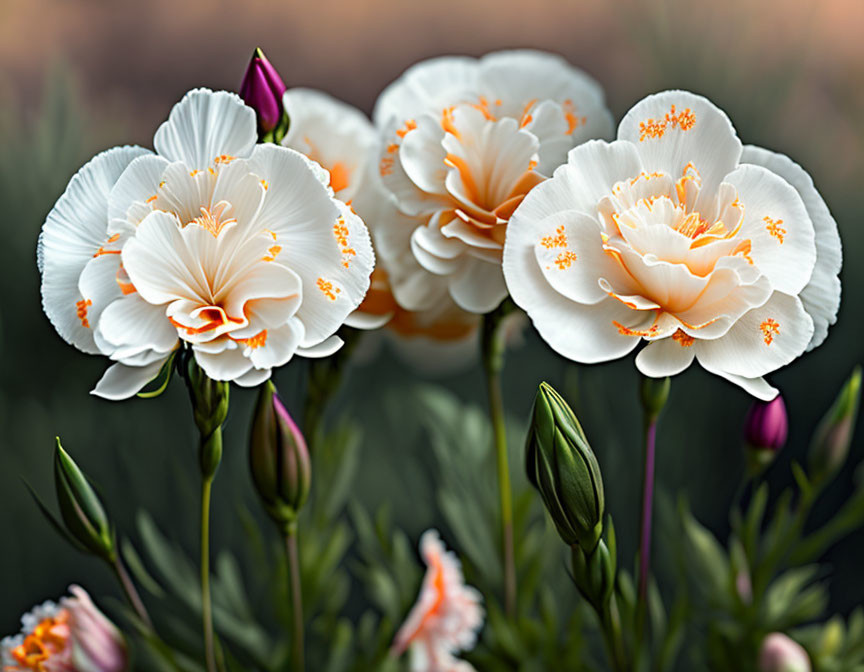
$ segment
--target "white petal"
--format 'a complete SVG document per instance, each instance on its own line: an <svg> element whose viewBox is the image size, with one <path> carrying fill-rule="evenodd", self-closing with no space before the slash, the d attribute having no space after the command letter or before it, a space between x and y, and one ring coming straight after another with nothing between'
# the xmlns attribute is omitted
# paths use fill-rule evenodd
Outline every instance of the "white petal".
<svg viewBox="0 0 864 672"><path fill-rule="evenodd" d="M115 219L126 220L129 209L133 204L147 204L148 200L157 195L162 177L165 171L170 164L165 158L152 154L145 154L132 161L114 185L109 195L108 204L108 213L109 219Z"/></svg>
<svg viewBox="0 0 864 672"><path fill-rule="evenodd" d="M805 308L813 319L815 330L807 350L815 348L825 340L829 326L835 324L841 296L841 287L838 275L842 265L842 248L837 225L822 197L816 189L810 176L805 170L786 156L753 146L745 146L741 161L762 166L781 176L799 192L815 229L816 261L811 279L799 295Z"/></svg>
<svg viewBox="0 0 864 672"><path fill-rule="evenodd" d="M399 160L408 177L418 188L427 193L443 195L447 193L444 184L447 174L447 167L445 163L447 152L441 144L445 134L439 122L432 115L422 115L417 120L417 128L405 135L398 152Z"/></svg>
<svg viewBox="0 0 864 672"><path fill-rule="evenodd" d="M500 265L473 258L464 258L461 269L447 278L450 294L457 305L469 312L479 314L485 314L495 309L507 297L507 288Z"/></svg>
<svg viewBox="0 0 864 672"><path fill-rule="evenodd" d="M296 354L309 358L319 358L328 357L335 353L344 345L344 341L339 337L334 335L317 344L306 347L299 347Z"/></svg>
<svg viewBox="0 0 864 672"><path fill-rule="evenodd" d="M136 353L148 350L167 353L175 348L178 340L176 328L172 326L165 313L165 308L147 303L137 292L116 300L106 307L101 316L98 326L99 332L106 342L118 349L122 348L129 353Z"/></svg>
<svg viewBox="0 0 864 672"><path fill-rule="evenodd" d="M445 108L462 101L473 101L477 94L477 74L478 64L476 60L468 57L446 56L421 62L409 68L383 91L376 102L373 117L376 127L383 128L395 119L400 123L416 117L421 113L430 111L438 113Z"/></svg>
<svg viewBox="0 0 864 672"><path fill-rule="evenodd" d="M697 340L695 346L698 359L705 367L748 378L757 378L778 369L792 361L803 353L813 334L813 322L804 309L799 299L776 291L765 304L746 313L723 337L712 340Z"/></svg>
<svg viewBox="0 0 864 672"><path fill-rule="evenodd" d="M224 91L214 92L204 88L191 90L173 108L167 121L160 126L154 137L154 145L158 154L172 161L181 161L190 169L204 170L212 164L215 159L223 155L243 158L250 154L257 140L256 118L253 109L246 106L240 97L235 94Z"/></svg>
<svg viewBox="0 0 864 672"><path fill-rule="evenodd" d="M39 238L37 260L42 276L42 293L43 307L49 319L62 338L84 352L98 353L91 330L82 320L80 301L87 302L78 291L79 276L86 265L107 241L107 224L108 196L113 186L127 166L137 157L149 152L144 148L127 146L114 148L96 156L78 171L47 217Z"/></svg>
<svg viewBox="0 0 864 672"><path fill-rule="evenodd" d="M303 324L295 319L280 327L268 329L266 333L266 341L261 345L254 347L245 344L244 355L249 358L257 369L272 369L283 365L288 362L297 350L304 336Z"/></svg>
<svg viewBox="0 0 864 672"><path fill-rule="evenodd" d="M357 329L364 330L375 330L379 329L387 324L393 316L392 312L381 314L374 314L358 309L351 313L345 320L345 325Z"/></svg>
<svg viewBox="0 0 864 672"><path fill-rule="evenodd" d="M272 373L272 369L260 369L252 368L246 373L235 379L233 382L239 386L248 388L255 387L269 379Z"/></svg>
<svg viewBox="0 0 864 672"><path fill-rule="evenodd" d="M771 401L779 394L779 390L770 385L763 377L752 378L748 378L728 373L708 366L703 362L699 363L708 371L719 376L740 387L753 396L763 401Z"/></svg>
<svg viewBox="0 0 864 672"><path fill-rule="evenodd" d="M233 381L248 373L253 366L251 360L244 356L242 347L227 349L217 354L202 351L195 344L193 348L196 361L211 379L219 381Z"/></svg>
<svg viewBox="0 0 864 672"><path fill-rule="evenodd" d="M162 359L151 363L145 366L129 366L119 363L115 363L107 369L93 390L91 394L110 400L122 400L133 396L146 386L148 382L157 376L165 360L164 356Z"/></svg>
<svg viewBox="0 0 864 672"><path fill-rule="evenodd" d="M677 180L689 164L693 163L701 178L701 190L695 208L708 218L712 215L713 199L723 178L737 166L741 155L742 147L734 128L725 113L704 97L684 91L667 91L649 96L637 103L623 118L618 129L618 138L632 142L638 150L645 170L665 172Z"/></svg>
<svg viewBox="0 0 864 672"><path fill-rule="evenodd" d="M739 199L744 208L744 219L739 237L751 240L750 256L759 270L767 276L776 290L789 294L796 295L806 286L812 275L816 260L815 230L803 202L797 191L782 178L765 168L753 165L742 165L723 180L737 188Z"/></svg>
<svg viewBox="0 0 864 672"><path fill-rule="evenodd" d="M693 361L695 354L691 341L689 346L670 337L650 342L637 354L635 361L636 365L640 372L649 377L658 378L676 375L687 369Z"/></svg>

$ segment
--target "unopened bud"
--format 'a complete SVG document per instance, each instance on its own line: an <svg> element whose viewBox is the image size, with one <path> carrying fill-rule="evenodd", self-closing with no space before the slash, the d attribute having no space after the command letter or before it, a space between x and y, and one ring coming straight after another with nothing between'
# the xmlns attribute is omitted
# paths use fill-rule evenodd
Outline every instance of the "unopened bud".
<svg viewBox="0 0 864 672"><path fill-rule="evenodd" d="M279 126L283 118L283 95L287 88L276 70L266 57L260 48L256 48L245 73L239 92L245 103L255 110L258 121L259 131L262 135L272 132Z"/></svg>
<svg viewBox="0 0 864 672"><path fill-rule="evenodd" d="M785 444L788 436L788 418L784 401L780 395L769 402L755 400L749 409L745 422L744 434L748 465L751 474L758 474L773 461L776 455Z"/></svg>
<svg viewBox="0 0 864 672"><path fill-rule="evenodd" d="M194 421L201 437L199 456L202 474L206 478L212 478L220 464L222 453L222 444L221 427L227 416L229 404L229 386L227 382L212 380L197 363L192 355L186 360L186 380L192 405Z"/></svg>
<svg viewBox="0 0 864 672"><path fill-rule="evenodd" d="M526 469L529 480L539 491L547 510L552 518L561 537L569 545L579 544L587 554L594 551L602 532L602 520L605 508L603 484L600 469L594 454L575 415L561 396L548 384L542 382L535 398L532 423L526 443Z"/></svg>
<svg viewBox="0 0 864 672"><path fill-rule="evenodd" d="M277 525L287 531L295 524L297 517L309 494L311 475L310 459L305 439L276 393L275 386L269 381L260 387L250 436L250 467L254 483L267 512Z"/></svg>
<svg viewBox="0 0 864 672"><path fill-rule="evenodd" d="M811 672L811 662L803 647L783 633L775 632L765 637L760 648L759 657L759 672Z"/></svg>
<svg viewBox="0 0 864 672"><path fill-rule="evenodd" d="M653 378L645 376L642 380L640 391L640 397L645 415L648 422L652 422L656 421L668 399L672 380L668 377L660 378Z"/></svg>
<svg viewBox="0 0 864 672"><path fill-rule="evenodd" d="M54 466L55 485L60 512L68 534L88 551L111 562L116 555L115 535L107 515L97 495L84 474L62 446L58 436L56 443Z"/></svg>
<svg viewBox="0 0 864 672"><path fill-rule="evenodd" d="M587 552L578 545L571 546L571 565L573 579L580 593L598 610L607 602L613 591L615 583L615 563L604 541L600 540L593 551Z"/></svg>
<svg viewBox="0 0 864 672"><path fill-rule="evenodd" d="M834 475L846 461L853 433L859 405L861 382L861 368L857 366L846 382L829 410L820 422L811 442L808 458L811 480L827 479Z"/></svg>

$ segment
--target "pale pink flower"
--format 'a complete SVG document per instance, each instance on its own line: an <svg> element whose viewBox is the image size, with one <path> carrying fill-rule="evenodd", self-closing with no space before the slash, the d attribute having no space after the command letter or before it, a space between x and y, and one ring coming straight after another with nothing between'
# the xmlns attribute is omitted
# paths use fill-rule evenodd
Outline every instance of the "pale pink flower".
<svg viewBox="0 0 864 672"><path fill-rule="evenodd" d="M796 642L783 633L775 632L767 636L762 643L759 655L759 672L811 672L811 664L806 651Z"/></svg>
<svg viewBox="0 0 864 672"><path fill-rule="evenodd" d="M78 586L71 586L69 590L73 596L64 598L58 604L48 601L21 617L22 629L18 635L4 638L0 644L0 662L3 672L16 672L28 670L38 670L42 672L121 672L127 669L128 660L124 639L120 632L99 610L86 592Z"/></svg>
<svg viewBox="0 0 864 672"><path fill-rule="evenodd" d="M481 597L476 589L465 585L459 561L453 552L446 550L436 530L428 530L421 538L420 549L427 568L418 600L395 637L393 648L393 654L400 655L406 650L410 650L412 672L469 672L474 669L470 664L455 657L458 652L469 650L475 645L478 632L483 622L483 610L480 605Z"/></svg>

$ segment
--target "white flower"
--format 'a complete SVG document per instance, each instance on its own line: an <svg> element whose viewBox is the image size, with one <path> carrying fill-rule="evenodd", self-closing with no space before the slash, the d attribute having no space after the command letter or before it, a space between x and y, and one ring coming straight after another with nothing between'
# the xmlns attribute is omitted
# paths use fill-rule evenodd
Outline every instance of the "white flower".
<svg viewBox="0 0 864 672"><path fill-rule="evenodd" d="M337 197L357 212L369 228L377 252L381 221L401 219L408 226L420 223L398 212L382 184L377 171L379 139L376 130L364 114L357 109L322 92L309 89L295 88L284 93L283 102L291 123L282 145L301 152L330 172L330 184ZM428 309L418 312L405 310L394 300L388 269L394 266L397 273L406 266L395 259L403 250L388 245L389 239L381 241L383 253L377 253L378 265L372 273L370 287L363 302L346 320L347 326L371 331L386 325L384 332L402 358L421 369L426 368L437 373L448 373L464 364L476 354L477 332L479 318L458 308L442 285L437 285L437 294ZM428 280L424 273L420 280Z"/></svg>
<svg viewBox="0 0 864 672"><path fill-rule="evenodd" d="M474 588L465 585L459 561L453 553L445 549L436 530L427 530L421 538L420 549L427 568L418 600L395 637L392 651L397 655L410 648L412 672L469 672L475 669L469 664L454 657L456 653L472 649L476 643L477 635L483 623L483 610L480 604L481 596Z"/></svg>
<svg viewBox="0 0 864 672"><path fill-rule="evenodd" d="M139 147L117 147L96 156L78 172L47 218L38 246L44 309L62 337L86 353L100 353L115 360L93 392L110 400L130 397L155 376L168 356L182 343L190 346L200 367L212 378L256 386L295 354L322 357L342 344L333 334L365 295L374 259L367 230L358 216L332 196L326 172L297 152L273 145L256 145L255 113L233 94L200 89L189 92L155 133L155 153Z"/></svg>
<svg viewBox="0 0 864 672"><path fill-rule="evenodd" d="M490 54L479 60L462 57L438 58L415 65L384 91L376 104L374 119L383 139L379 171L403 216L382 219L376 241L386 261L397 300L407 310L423 310L432 306L443 285L459 306L474 313L489 313L507 294L500 266L503 242L510 215L527 193L565 159L568 150L588 139L612 135L612 119L604 104L602 89L590 78L555 55L531 51L509 51Z"/></svg>
<svg viewBox="0 0 864 672"><path fill-rule="evenodd" d="M646 376L661 377L681 373L696 358L705 369L738 384L760 399L771 400L777 392L761 378L821 343L836 318L840 297L841 246L836 224L805 171L783 155L741 145L726 115L704 98L680 90L651 95L633 107L620 124L616 142L589 142L570 151L567 163L528 196L512 217L504 250L504 272L512 299L526 310L541 335L556 351L575 361L590 363L620 358L647 340L635 363Z"/></svg>
<svg viewBox="0 0 864 672"><path fill-rule="evenodd" d="M22 628L20 634L4 638L0 643L0 663L4 672L35 670L47 672L121 672L127 669L128 661L125 643L121 634L93 603L86 591L78 586L71 586L69 590L74 596L62 599L59 605L48 601L21 617Z"/></svg>

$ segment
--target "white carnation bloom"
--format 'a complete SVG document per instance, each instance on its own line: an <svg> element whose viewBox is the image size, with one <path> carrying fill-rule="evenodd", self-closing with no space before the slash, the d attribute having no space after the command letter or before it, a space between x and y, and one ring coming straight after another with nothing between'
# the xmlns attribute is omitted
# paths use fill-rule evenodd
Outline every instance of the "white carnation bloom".
<svg viewBox="0 0 864 672"><path fill-rule="evenodd" d="M78 172L47 218L38 250L44 310L62 337L85 352L106 355L114 361L93 393L113 400L132 396L157 374L163 363L181 343L191 348L198 363L211 378L253 386L268 378L272 369L286 363L293 355L320 356L330 353L342 343L333 334L364 297L374 261L369 235L361 219L333 196L327 172L298 152L272 145L256 145L255 113L234 94L198 89L188 93L156 132L155 153L139 147L117 147L96 156Z"/></svg>
<svg viewBox="0 0 864 672"><path fill-rule="evenodd" d="M589 142L570 151L567 163L525 199L511 219L504 251L504 272L512 298L526 310L541 335L556 351L575 361L590 363L619 358L646 341L635 362L647 377L671 376L685 370L695 358L708 370L738 384L756 396L769 401L777 392L761 378L823 342L839 308L841 247L836 224L806 172L783 155L741 145L727 116L708 100L687 92L671 91L650 96L631 109L620 124L616 142Z"/></svg>

